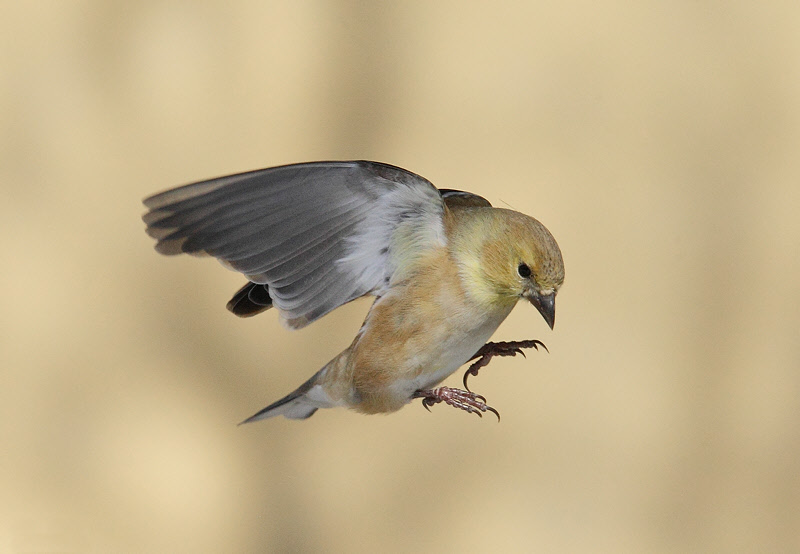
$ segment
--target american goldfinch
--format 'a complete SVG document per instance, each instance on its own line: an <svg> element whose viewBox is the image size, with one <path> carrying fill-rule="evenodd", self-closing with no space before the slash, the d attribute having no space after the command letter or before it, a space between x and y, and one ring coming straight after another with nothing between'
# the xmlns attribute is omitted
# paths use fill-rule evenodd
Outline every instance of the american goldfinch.
<svg viewBox="0 0 800 554"><path fill-rule="evenodd" d="M426 408L440 401L473 413L492 411L481 395L454 388L436 386L469 360L479 358L465 376L473 374L494 355L511 355L540 342L486 343L520 298L531 302L552 329L555 318L555 297L564 280L563 258L554 237L538 220L515 211L493 207L485 198L466 192L435 188L428 180L401 168L378 162L350 161L293 164L222 177L179 187L145 199L147 233L157 240L156 251L169 255L184 253L213 256L229 268L244 274L249 282L235 294L227 306L236 316L249 317L273 307L291 330L304 327L351 300L370 294L376 298L352 344L293 392L250 417L246 422L282 415L291 419L307 419L319 409L343 406L365 414L394 412L418 397Z"/></svg>

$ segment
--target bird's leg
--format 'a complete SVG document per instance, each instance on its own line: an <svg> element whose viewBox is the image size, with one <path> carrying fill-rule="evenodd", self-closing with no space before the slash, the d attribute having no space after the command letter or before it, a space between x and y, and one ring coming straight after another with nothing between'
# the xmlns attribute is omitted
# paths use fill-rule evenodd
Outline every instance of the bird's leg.
<svg viewBox="0 0 800 554"><path fill-rule="evenodd" d="M537 350L540 346L549 352L546 346L539 340L526 340L524 341L496 342L490 342L481 347L476 354L471 357L469 361L477 359L467 370L464 375L463 382L465 388L468 392L467 380L470 375L477 376L480 368L486 366L494 356L514 356L519 353L525 357L524 348L533 348Z"/></svg>
<svg viewBox="0 0 800 554"><path fill-rule="evenodd" d="M422 398L423 406L429 411L430 406L442 402L454 407L459 408L470 413L474 413L481 417L483 412L491 412L495 414L499 422L500 418L498 411L487 405L485 397L468 391L447 387L439 387L439 388L428 390L419 390L415 392L413 398Z"/></svg>

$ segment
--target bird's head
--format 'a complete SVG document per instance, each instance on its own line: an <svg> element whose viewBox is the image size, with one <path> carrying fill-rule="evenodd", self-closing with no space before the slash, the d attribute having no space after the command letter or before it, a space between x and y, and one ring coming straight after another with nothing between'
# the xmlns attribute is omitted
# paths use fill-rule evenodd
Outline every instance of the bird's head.
<svg viewBox="0 0 800 554"><path fill-rule="evenodd" d="M513 304L522 297L535 306L550 327L554 327L555 315L555 297L564 280L564 267L561 252L555 240L548 230L536 219L514 211L494 208L483 210L475 210L477 219L469 228L467 243L478 247L467 266L468 288L483 301L493 306Z"/></svg>

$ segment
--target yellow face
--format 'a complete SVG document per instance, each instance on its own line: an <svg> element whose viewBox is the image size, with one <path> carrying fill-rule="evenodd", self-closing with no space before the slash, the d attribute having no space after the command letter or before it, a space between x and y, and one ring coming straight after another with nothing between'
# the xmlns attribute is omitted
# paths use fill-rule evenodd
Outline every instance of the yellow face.
<svg viewBox="0 0 800 554"><path fill-rule="evenodd" d="M556 241L545 227L535 219L515 211L492 208L479 208L459 215L460 223L454 246L462 265L462 275L469 291L488 307L506 305L524 298L536 306L551 327L554 319L554 298L564 279L564 269L562 256Z"/></svg>

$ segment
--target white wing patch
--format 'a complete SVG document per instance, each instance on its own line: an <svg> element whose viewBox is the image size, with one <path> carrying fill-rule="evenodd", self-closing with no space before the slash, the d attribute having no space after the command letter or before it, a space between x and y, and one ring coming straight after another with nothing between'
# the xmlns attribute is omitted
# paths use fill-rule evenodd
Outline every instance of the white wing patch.
<svg viewBox="0 0 800 554"><path fill-rule="evenodd" d="M422 255L431 248L442 247L446 245L443 221L443 204L439 201L433 188L410 187L401 185L380 196L356 232L348 238L347 254L335 262L343 272L360 284L378 287L373 289L378 295L382 292Z"/></svg>

